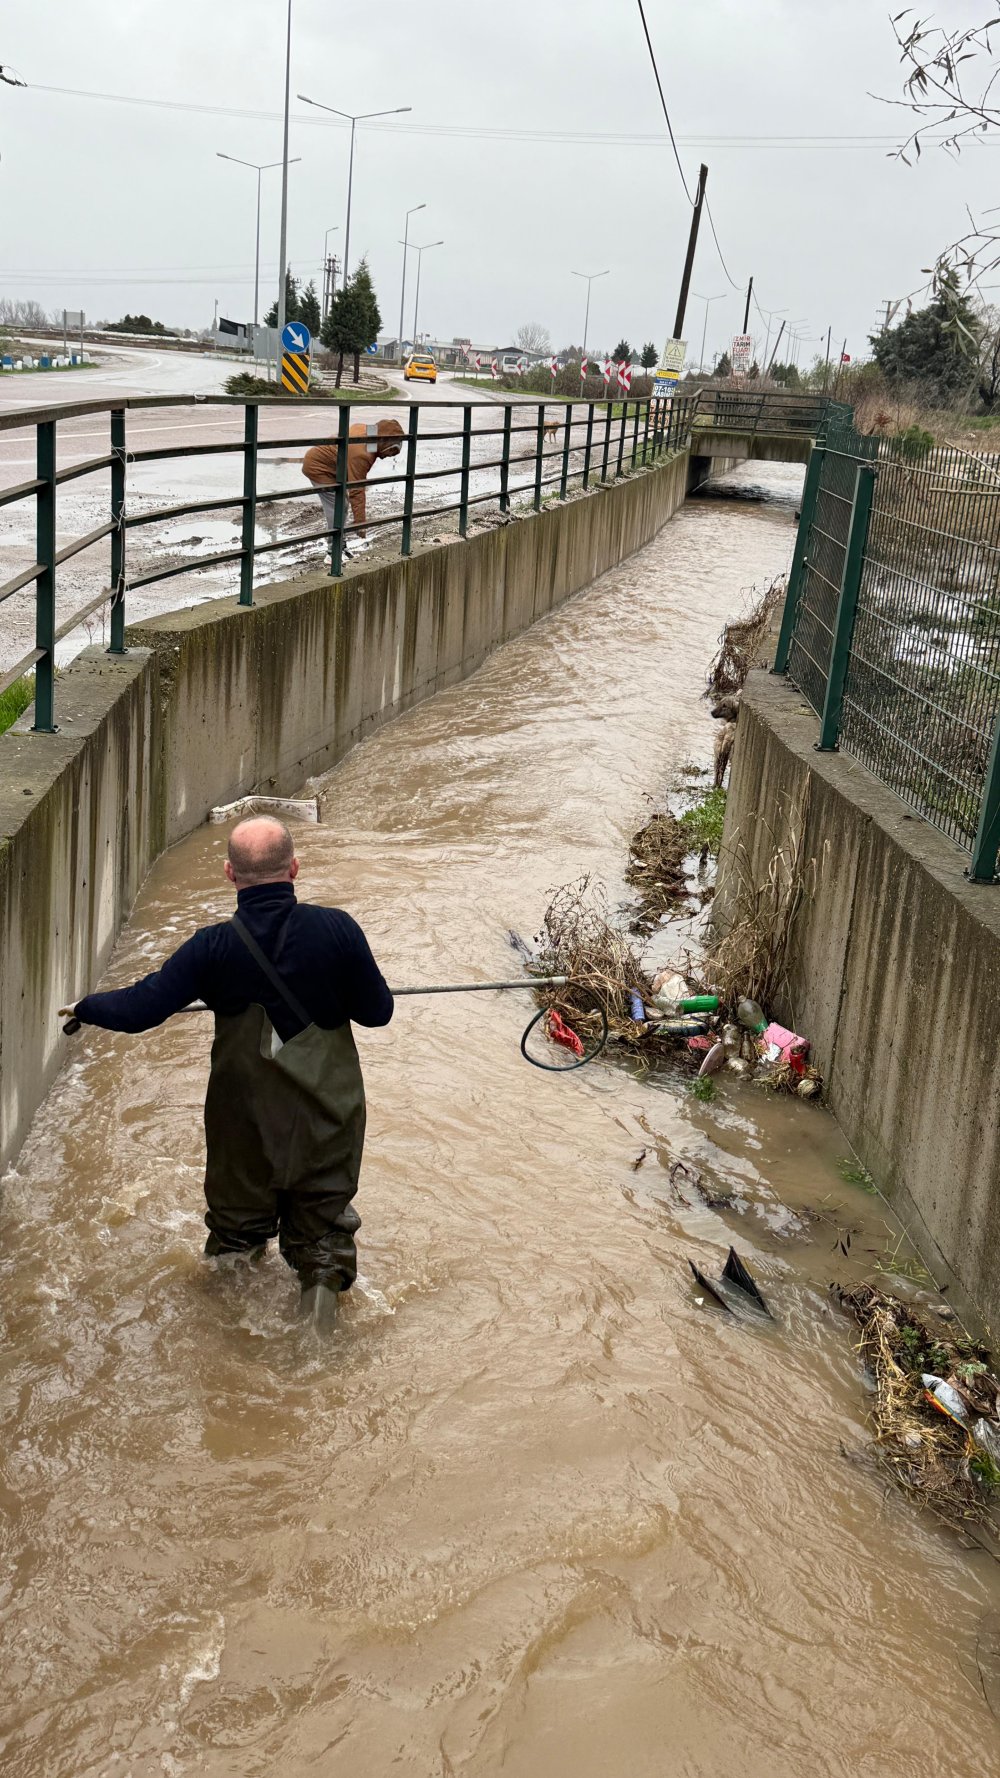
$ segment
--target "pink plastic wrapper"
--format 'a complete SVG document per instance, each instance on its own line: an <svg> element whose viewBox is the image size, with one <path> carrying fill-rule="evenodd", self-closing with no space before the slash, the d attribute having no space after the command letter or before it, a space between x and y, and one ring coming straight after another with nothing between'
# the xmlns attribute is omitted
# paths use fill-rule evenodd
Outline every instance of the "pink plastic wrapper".
<svg viewBox="0 0 1000 1778"><path fill-rule="evenodd" d="M765 1028L760 1040L763 1053L772 1061L779 1061L791 1067L797 1072L804 1072L806 1061L810 1047L809 1040L773 1022Z"/></svg>

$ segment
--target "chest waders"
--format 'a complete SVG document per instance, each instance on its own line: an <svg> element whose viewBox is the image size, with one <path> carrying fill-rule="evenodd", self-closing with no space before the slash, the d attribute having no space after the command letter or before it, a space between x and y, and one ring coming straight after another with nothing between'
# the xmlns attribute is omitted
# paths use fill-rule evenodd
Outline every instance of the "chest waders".
<svg viewBox="0 0 1000 1778"><path fill-rule="evenodd" d="M366 1117L363 1079L350 1023L328 1031L317 1026L236 916L231 924L267 979L305 1029L281 1045L262 1006L252 1005L236 1016L217 1015L205 1109L208 1255L254 1252L277 1234L282 1256L301 1278L303 1311L324 1326L335 1320L337 1294L353 1285L358 1267L354 1237L361 1221L352 1204L360 1173Z"/></svg>

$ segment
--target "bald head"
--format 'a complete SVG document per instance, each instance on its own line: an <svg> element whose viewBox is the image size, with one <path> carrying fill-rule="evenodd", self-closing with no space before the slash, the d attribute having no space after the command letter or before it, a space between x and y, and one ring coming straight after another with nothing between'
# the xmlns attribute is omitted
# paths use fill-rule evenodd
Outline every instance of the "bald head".
<svg viewBox="0 0 1000 1778"><path fill-rule="evenodd" d="M270 817L254 817L238 823L230 833L225 873L229 880L238 888L273 882L294 881L298 868L291 832L283 823Z"/></svg>

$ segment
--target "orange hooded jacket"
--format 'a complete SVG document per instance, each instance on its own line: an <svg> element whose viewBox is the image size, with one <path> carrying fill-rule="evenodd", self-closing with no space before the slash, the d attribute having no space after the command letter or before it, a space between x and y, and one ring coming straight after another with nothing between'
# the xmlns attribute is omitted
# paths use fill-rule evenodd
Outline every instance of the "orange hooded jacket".
<svg viewBox="0 0 1000 1778"><path fill-rule="evenodd" d="M350 426L347 460L348 497L354 522L363 526L366 520L366 478L379 457L397 453L405 436L399 420L392 418L372 423L357 422ZM311 447L304 456L302 467L304 474L316 488L329 488L336 485L338 446L335 442Z"/></svg>

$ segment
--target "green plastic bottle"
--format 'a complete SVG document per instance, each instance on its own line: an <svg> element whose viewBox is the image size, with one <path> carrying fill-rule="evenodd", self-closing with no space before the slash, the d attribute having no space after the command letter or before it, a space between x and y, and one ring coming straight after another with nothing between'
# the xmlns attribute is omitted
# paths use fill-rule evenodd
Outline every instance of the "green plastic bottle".
<svg viewBox="0 0 1000 1778"><path fill-rule="evenodd" d="M690 996L679 1001L676 1008L679 1013L689 1013L716 1012L719 1008L719 999L717 995L708 994Z"/></svg>

